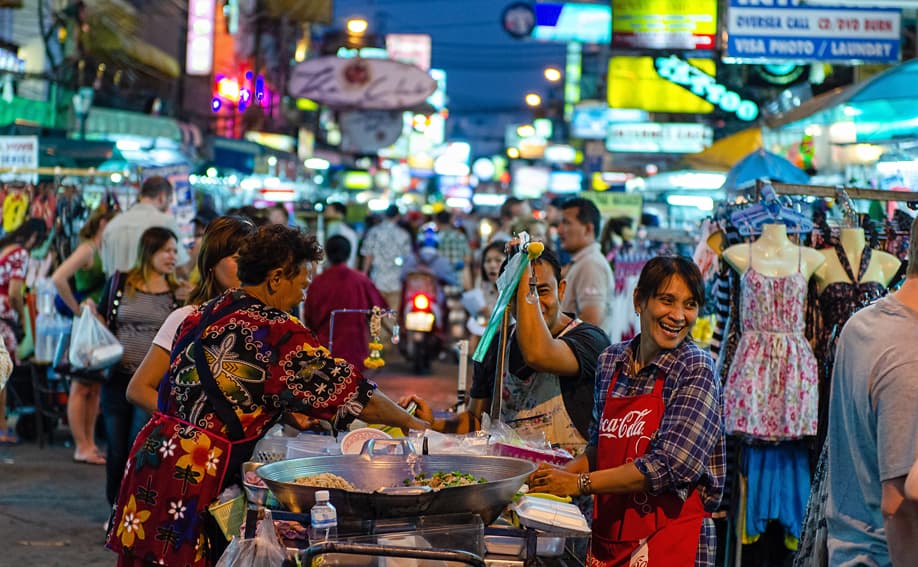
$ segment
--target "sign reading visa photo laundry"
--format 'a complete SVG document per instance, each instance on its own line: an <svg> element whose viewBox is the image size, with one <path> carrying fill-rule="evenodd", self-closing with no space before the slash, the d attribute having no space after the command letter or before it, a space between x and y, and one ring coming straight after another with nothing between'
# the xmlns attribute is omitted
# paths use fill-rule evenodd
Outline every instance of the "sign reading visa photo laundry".
<svg viewBox="0 0 918 567"><path fill-rule="evenodd" d="M867 9L843 7L824 8L799 5L796 0L730 0L728 12L728 37L726 57L748 60L781 60L849 62L854 61L893 62L900 60L900 9Z"/></svg>

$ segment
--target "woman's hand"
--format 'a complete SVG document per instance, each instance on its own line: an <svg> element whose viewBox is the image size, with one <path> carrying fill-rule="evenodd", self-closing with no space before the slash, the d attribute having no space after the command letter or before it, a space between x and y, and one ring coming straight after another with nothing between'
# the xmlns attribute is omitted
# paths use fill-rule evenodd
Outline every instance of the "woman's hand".
<svg viewBox="0 0 918 567"><path fill-rule="evenodd" d="M283 422L301 431L317 429L321 429L321 424L319 420L302 413L290 412L284 413Z"/></svg>
<svg viewBox="0 0 918 567"><path fill-rule="evenodd" d="M530 492L538 492L551 494L564 497L567 496L576 496L580 495L578 479L578 474L569 472L554 466L542 463L536 471L531 474L528 481Z"/></svg>
<svg viewBox="0 0 918 567"><path fill-rule="evenodd" d="M73 313L78 316L81 311L83 307L88 307L91 313L95 316L99 317L97 306L94 300L90 298L85 298L83 302L79 304L79 309Z"/></svg>

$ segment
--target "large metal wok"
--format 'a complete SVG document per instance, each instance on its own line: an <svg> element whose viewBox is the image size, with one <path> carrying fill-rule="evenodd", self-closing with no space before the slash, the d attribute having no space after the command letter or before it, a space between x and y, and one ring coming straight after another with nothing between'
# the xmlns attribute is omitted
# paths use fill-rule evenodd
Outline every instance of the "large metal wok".
<svg viewBox="0 0 918 567"><path fill-rule="evenodd" d="M294 484L296 478L330 472L346 479L363 492L329 488L330 498L337 510L339 519L354 521L417 516L430 514L467 513L479 514L486 525L495 520L536 467L533 463L517 458L490 456L416 455L405 440L368 440L360 455L321 456L288 460L262 465L256 471L284 507L293 512L308 512L315 502L315 493L319 488ZM433 490L426 487L404 487L403 481L420 473L459 471L487 479L486 483ZM395 442L402 454L378 454L376 449L381 446L392 447Z"/></svg>

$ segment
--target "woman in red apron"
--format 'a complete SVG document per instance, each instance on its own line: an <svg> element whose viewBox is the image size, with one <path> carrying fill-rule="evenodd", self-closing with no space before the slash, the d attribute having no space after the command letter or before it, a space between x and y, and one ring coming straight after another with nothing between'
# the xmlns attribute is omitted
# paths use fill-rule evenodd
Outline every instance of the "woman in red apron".
<svg viewBox="0 0 918 567"><path fill-rule="evenodd" d="M641 333L632 340L611 346L600 356L590 438L586 453L561 469L543 465L529 478L532 490L562 495L595 494L591 544L587 564L591 566L714 566L717 539L709 515L719 505L724 481L724 440L719 382L714 378L712 357L693 343L689 335L705 298L700 271L689 259L657 256L643 267L634 295L634 307L640 317Z"/></svg>

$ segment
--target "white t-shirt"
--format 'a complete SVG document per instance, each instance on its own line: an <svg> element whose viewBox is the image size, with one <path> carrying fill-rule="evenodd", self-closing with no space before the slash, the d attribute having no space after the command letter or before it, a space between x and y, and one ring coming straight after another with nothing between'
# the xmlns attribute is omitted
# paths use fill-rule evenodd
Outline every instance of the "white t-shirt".
<svg viewBox="0 0 918 567"><path fill-rule="evenodd" d="M152 343L171 353L173 343L177 330L186 317L194 311L197 306L193 305L186 305L175 310L168 316L158 331Z"/></svg>

